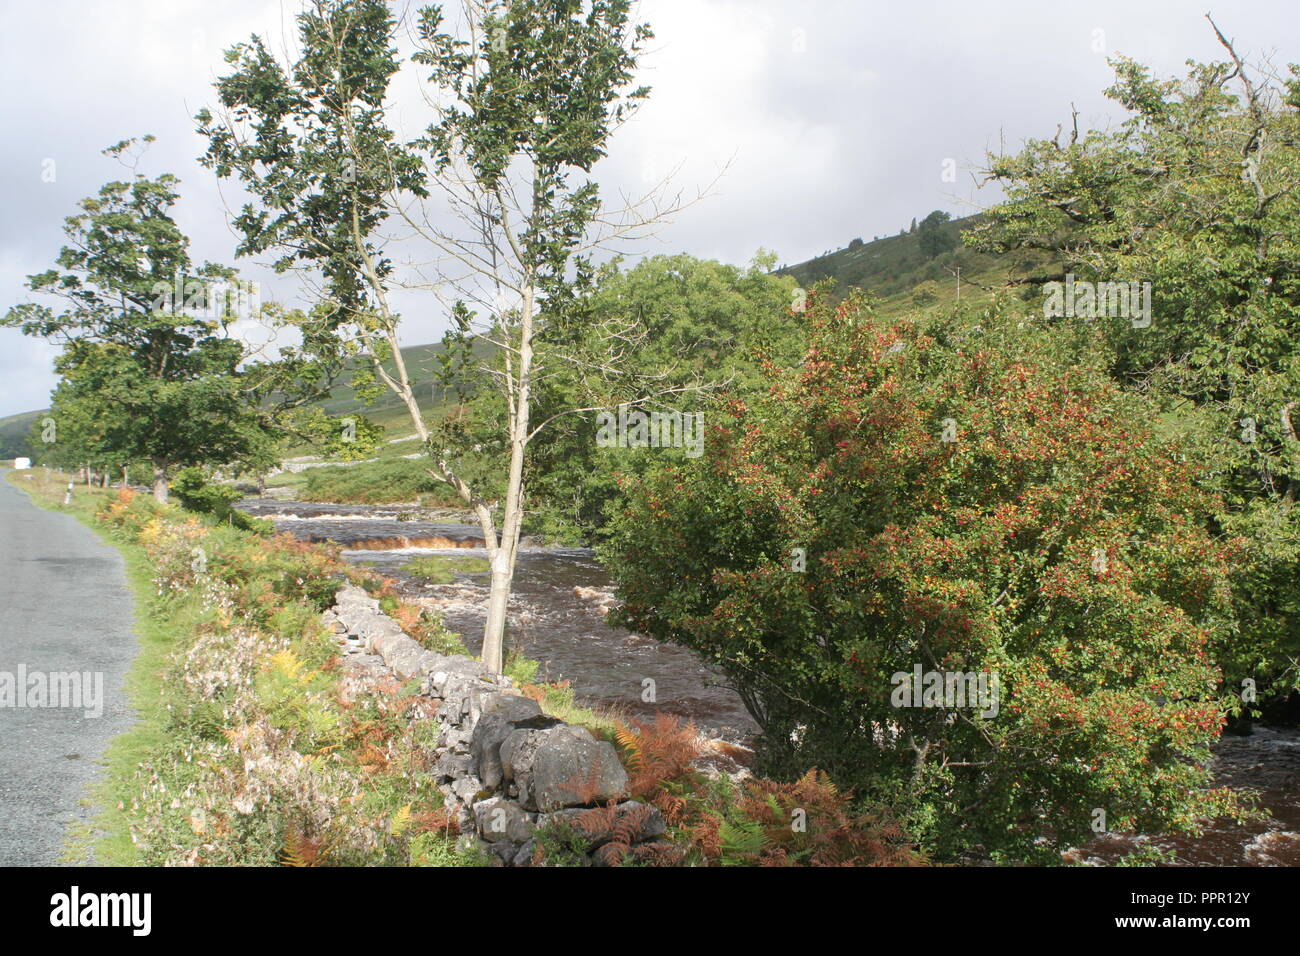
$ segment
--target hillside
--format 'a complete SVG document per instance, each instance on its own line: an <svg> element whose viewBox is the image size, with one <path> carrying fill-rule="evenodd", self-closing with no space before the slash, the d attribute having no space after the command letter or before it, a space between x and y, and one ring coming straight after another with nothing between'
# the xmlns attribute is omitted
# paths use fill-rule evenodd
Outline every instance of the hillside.
<svg viewBox="0 0 1300 956"><path fill-rule="evenodd" d="M45 414L45 409L21 413L0 419L0 459L9 459L20 456L28 456L32 453L28 439L33 424Z"/></svg>
<svg viewBox="0 0 1300 956"><path fill-rule="evenodd" d="M978 223L979 214L945 222L938 228L955 244L952 250L928 258L922 248L919 232L910 232L857 244L856 240L846 247L795 265L781 267L776 273L793 276L803 287L828 279L834 280L837 294L851 287L862 288L876 296L883 312L897 311L912 305L912 294L918 284L929 281L936 282L935 294L940 302L957 297L957 269L963 290L999 288L1010 279L1041 270L1047 256L1021 252L1012 258L987 255L961 245L960 234Z"/></svg>

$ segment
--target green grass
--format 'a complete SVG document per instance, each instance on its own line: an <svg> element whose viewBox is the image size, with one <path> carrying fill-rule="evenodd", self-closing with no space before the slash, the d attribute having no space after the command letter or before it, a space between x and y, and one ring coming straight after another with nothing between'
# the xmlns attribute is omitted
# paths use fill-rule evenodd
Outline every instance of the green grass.
<svg viewBox="0 0 1300 956"><path fill-rule="evenodd" d="M450 584L460 575L483 573L490 571L490 564L486 558L445 555L416 556L401 569L424 580L437 584Z"/></svg>
<svg viewBox="0 0 1300 956"><path fill-rule="evenodd" d="M131 780L136 768L167 743L167 733L161 716L165 713L161 673L179 635L187 633L198 623L197 614L181 605L166 607L155 598L150 564L141 547L109 539L106 534L96 532L120 549L125 561L128 581L135 598L139 651L126 679L126 696L139 715L134 727L110 741L104 759L105 777L92 787L90 799L97 814L81 833L74 831L69 844L68 863L83 858L105 866L131 866L140 863L138 851L131 838L129 822L119 806L131 796L123 782Z"/></svg>
<svg viewBox="0 0 1300 956"><path fill-rule="evenodd" d="M370 504L383 504L418 501L425 504L453 506L461 503L449 487L429 476L427 463L418 459L392 458L386 460L361 463L349 466L328 466L308 469L298 475L302 480L298 493L300 500Z"/></svg>

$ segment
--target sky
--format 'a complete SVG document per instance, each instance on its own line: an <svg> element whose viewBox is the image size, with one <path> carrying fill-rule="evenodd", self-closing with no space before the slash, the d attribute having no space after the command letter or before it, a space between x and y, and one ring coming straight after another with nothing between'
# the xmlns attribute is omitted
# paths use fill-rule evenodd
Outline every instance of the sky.
<svg viewBox="0 0 1300 956"><path fill-rule="evenodd" d="M1089 0L955 0L639 0L638 17L656 32L639 65L638 80L652 87L651 97L613 139L595 173L606 195L635 191L668 173L687 194L709 186L708 195L659 230L654 238L623 250L629 258L679 251L743 266L761 247L794 264L862 238L891 235L935 209L966 216L996 201L996 192L977 183L987 153L1014 149L1027 138L1050 137L1077 107L1082 128L1114 125L1123 115L1102 93L1113 79L1108 56L1129 55L1163 75L1182 74L1184 61L1222 58L1205 10L1250 60L1269 59L1279 66L1300 59L1300 7L1291 0ZM182 179L175 218L192 240L193 259L231 263L262 284L262 298L302 304L302 287L294 276L275 276L256 260L235 260L236 237L227 222L240 194L197 163L206 143L194 130L193 114L214 102L213 81L224 72L223 50L257 32L278 50L291 42L297 0L0 0L0 189L0 310L33 299L24 277L51 267L63 242L62 223L82 199L125 171L99 151L128 137L157 136L139 166L147 176L170 171ZM0 328L0 417L44 407L56 379L52 367L56 346ZM437 340L445 324L442 308L426 296L402 300L404 345ZM394 121L412 134L427 122L414 69L394 89ZM412 15L417 5L398 3L395 12Z"/></svg>

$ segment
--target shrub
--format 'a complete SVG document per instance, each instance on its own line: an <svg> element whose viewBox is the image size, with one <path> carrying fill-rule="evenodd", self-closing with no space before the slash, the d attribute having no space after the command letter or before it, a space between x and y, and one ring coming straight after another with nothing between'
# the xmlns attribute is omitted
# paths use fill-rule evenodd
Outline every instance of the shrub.
<svg viewBox="0 0 1300 956"><path fill-rule="evenodd" d="M660 810L667 825L671 843L631 846L625 832L639 823L636 815L623 820L623 840L615 827L610 851L613 861L657 865L703 864L784 866L909 865L926 862L913 850L908 836L888 812L865 813L854 808L852 794L837 788L826 775L812 770L790 785L750 776L736 782L722 774L713 779L698 768L697 762L711 747L692 726L662 713L652 722L632 720L618 727L616 740L630 775L631 796ZM616 818L597 808L576 817L577 829L608 830ZM563 854L565 834L560 833L555 851Z"/></svg>
<svg viewBox="0 0 1300 956"><path fill-rule="evenodd" d="M243 497L243 493L232 486L213 483L202 469L195 467L188 467L179 470L171 482L171 489L184 507L190 511L211 516L214 520L226 522L245 530L254 530L264 533L274 530L272 523L264 519L253 518L234 509L232 505Z"/></svg>
<svg viewBox="0 0 1300 956"><path fill-rule="evenodd" d="M757 770L791 781L815 766L904 814L912 831L943 856L979 849L1015 859L1044 858L1089 836L1095 808L1104 808L1110 829L1192 829L1196 817L1232 807L1225 793L1206 790L1208 748L1236 702L1222 695L1212 653L1225 628L1236 541L1212 538L1203 525L1214 504L1194 486L1192 468L1152 436L1138 406L1096 375L1052 358L1052 340L1016 340L1010 331L971 335L945 318L924 329L883 326L856 296L835 307L814 303L810 348L801 367L771 370L771 393L748 406L736 400L707 438L705 457L630 482L628 503L605 554L624 603L612 622L693 649L723 670L761 726ZM904 707L895 677L915 670L997 678L999 708L987 717L942 699ZM991 314L983 327L1006 329Z"/></svg>
<svg viewBox="0 0 1300 956"><path fill-rule="evenodd" d="M939 297L939 287L936 281L930 279L917 284L912 290L911 299L914 304L922 306L931 304L937 301Z"/></svg>

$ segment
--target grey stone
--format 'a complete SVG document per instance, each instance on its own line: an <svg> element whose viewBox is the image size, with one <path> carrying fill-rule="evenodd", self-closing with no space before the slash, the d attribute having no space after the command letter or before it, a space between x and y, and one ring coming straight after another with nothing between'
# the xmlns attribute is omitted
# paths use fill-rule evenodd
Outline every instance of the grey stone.
<svg viewBox="0 0 1300 956"><path fill-rule="evenodd" d="M483 714L500 716L512 724L518 726L543 714L538 701L516 694L498 693L484 695L481 705Z"/></svg>
<svg viewBox="0 0 1300 956"><path fill-rule="evenodd" d="M530 839L521 846L511 861L512 866L521 867L531 866L533 861L534 849L536 845L536 840Z"/></svg>
<svg viewBox="0 0 1300 956"><path fill-rule="evenodd" d="M531 729L515 729L502 741L499 751L503 774L505 780L514 782L528 774L531 769L533 756L540 741L542 731Z"/></svg>
<svg viewBox="0 0 1300 956"><path fill-rule="evenodd" d="M401 634L364 632L361 635L367 647L384 658L386 662L397 647L402 636Z"/></svg>
<svg viewBox="0 0 1300 956"><path fill-rule="evenodd" d="M446 656L430 650L424 650L420 656L418 664L419 673L423 675L427 675L444 668L444 663L447 659Z"/></svg>
<svg viewBox="0 0 1300 956"><path fill-rule="evenodd" d="M495 789L500 788L505 779L500 753L501 744L515 730L521 727L539 729L560 724L558 720L543 714L537 702L525 697L500 693L492 693L480 697L481 717L475 722L470 744L471 752L477 761L478 773L486 786Z"/></svg>
<svg viewBox="0 0 1300 956"><path fill-rule="evenodd" d="M470 747L471 733L455 726L444 723L437 740L437 747L443 749L466 755L470 754Z"/></svg>
<svg viewBox="0 0 1300 956"><path fill-rule="evenodd" d="M489 852L493 859L492 866L510 866L513 858L518 853L518 844L507 841L489 844Z"/></svg>
<svg viewBox="0 0 1300 956"><path fill-rule="evenodd" d="M517 803L498 796L481 800L475 803L473 809L477 830L484 840L493 843L503 841L519 844L532 838L534 825L528 818L524 811Z"/></svg>
<svg viewBox="0 0 1300 956"><path fill-rule="evenodd" d="M436 778L453 779L473 773L473 759L470 755L451 752L444 752L438 758L434 765L433 772Z"/></svg>
<svg viewBox="0 0 1300 956"><path fill-rule="evenodd" d="M430 674L428 680L431 695L446 700L454 698L462 698L472 691L477 689L480 683L480 675L470 672L454 663L455 659L451 658L449 663L445 663L443 667Z"/></svg>
<svg viewBox="0 0 1300 956"><path fill-rule="evenodd" d="M451 788L453 792L467 807L471 807L481 798L486 797L488 793L477 778L471 775L467 775L452 781Z"/></svg>
<svg viewBox="0 0 1300 956"><path fill-rule="evenodd" d="M547 811L614 800L626 795L629 779L612 745L605 741L597 741L584 728L562 725L539 733L540 739L533 753L528 779L516 775L517 781L528 789L525 805L532 809Z"/></svg>
<svg viewBox="0 0 1300 956"><path fill-rule="evenodd" d="M408 638L406 643L396 648L387 660L399 680L410 680L418 675L420 659L423 652L419 645L414 641Z"/></svg>

